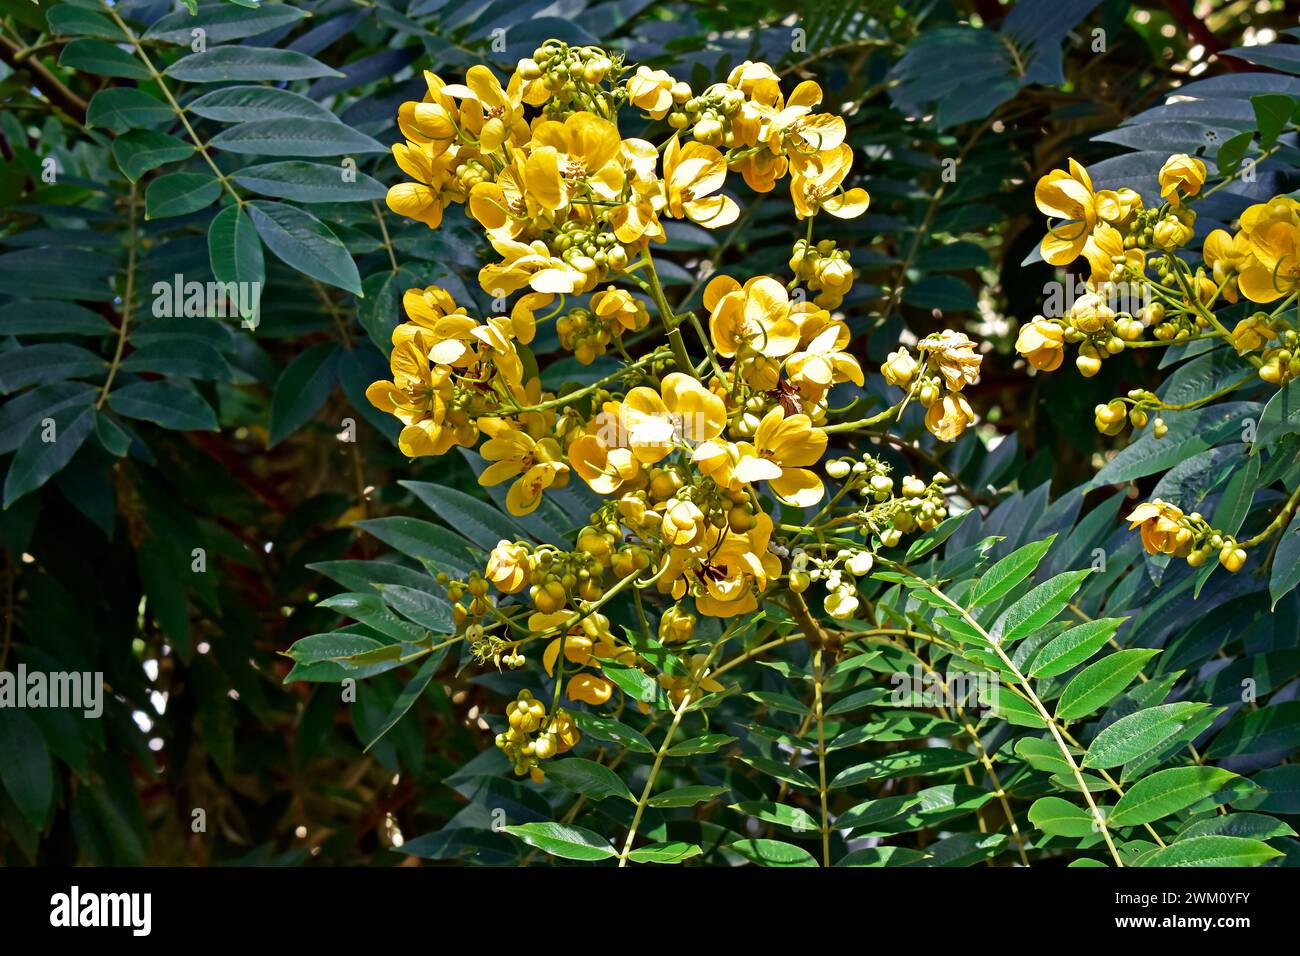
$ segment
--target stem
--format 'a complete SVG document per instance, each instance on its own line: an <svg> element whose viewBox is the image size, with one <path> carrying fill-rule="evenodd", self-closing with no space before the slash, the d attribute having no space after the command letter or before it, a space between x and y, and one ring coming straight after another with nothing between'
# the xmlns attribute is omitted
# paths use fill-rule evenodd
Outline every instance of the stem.
<svg viewBox="0 0 1300 956"><path fill-rule="evenodd" d="M106 401L122 360L133 308L137 250L137 225L136 221L137 187L133 182L128 198L128 257L120 323L115 351L105 380L95 406L97 410L102 408Z"/></svg>
<svg viewBox="0 0 1300 956"><path fill-rule="evenodd" d="M818 781L820 812L823 866L830 867L830 832L828 808L828 797L823 697L823 687L825 679L823 664L823 649L819 647L814 654L814 714L817 730L817 752L819 776Z"/></svg>
<svg viewBox="0 0 1300 956"><path fill-rule="evenodd" d="M648 778L637 803L624 845L618 857L618 867L623 868L627 865L628 857L663 761L684 715L689 708L700 683L703 679L714 656L730 636L730 627L712 644L705 660L692 678L689 686L674 714L673 719L656 754Z"/></svg>
<svg viewBox="0 0 1300 956"><path fill-rule="evenodd" d="M958 613L972 627L977 630L1005 667L1014 677L1029 703L1033 706L1045 723L1063 757L1069 766L1087 804L1095 822L1117 867L1124 866L1113 841L1104 816L1094 800L1080 769L1053 716L1048 711L1016 664L982 626L978 624L967 610L947 596L935 585L903 565L887 562L889 566L922 582L929 591Z"/></svg>
<svg viewBox="0 0 1300 956"><path fill-rule="evenodd" d="M679 370L687 375L693 375L694 370L671 308L668 303L648 248L642 252L642 260L646 265L646 276L651 295L660 313L660 317Z"/></svg>

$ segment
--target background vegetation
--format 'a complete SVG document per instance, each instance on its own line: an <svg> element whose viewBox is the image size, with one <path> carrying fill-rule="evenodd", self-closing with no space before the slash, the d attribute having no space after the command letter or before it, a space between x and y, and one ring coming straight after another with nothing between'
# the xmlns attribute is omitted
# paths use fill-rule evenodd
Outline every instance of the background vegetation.
<svg viewBox="0 0 1300 956"><path fill-rule="evenodd" d="M1225 443L1233 429L1214 431L1204 419L1156 447L1095 434L1091 409L1100 400L1166 376L1157 355L1125 356L1084 386L1075 375L1029 376L1010 345L1055 272L1038 260L1033 183L1073 155L1091 169L1099 187L1147 178L1175 151L1233 168L1264 146L1251 96L1300 96L1300 42L1283 0L1193 4L1044 0L797 4L642 0L326 0L277 4L0 0L0 452L5 456L2 669L99 670L112 690L104 718L85 722L64 712L0 710L0 859L7 863L319 863L385 865L451 859L498 865L543 859L491 822L582 821L617 833L631 807L589 788L517 783L491 742L504 700L537 676L461 667L457 651L367 667L355 703L343 704L333 671L282 654L300 638L340 627L339 610L317 602L379 581L436 593L429 569L468 568L506 529L509 535L563 533L587 520L580 488L519 527L482 503L469 456L409 462L395 449L393 420L364 399L367 384L386 375L389 334L406 287L437 283L486 311L473 232L452 212L438 233L387 212L385 186L397 181L389 147L398 103L421 98L421 68L451 78L478 61L506 69L548 37L622 48L701 87L746 58L768 59L788 77L814 76L846 118L872 211L831 235L852 251L859 278L843 310L857 336L853 352L877 364L899 342L950 326L992 343L979 384L968 392L985 422L954 446L936 446L919 417L904 420L910 442L883 451L903 473L943 468L977 507L933 554L936 574L972 561L982 541L990 561L1055 533L1043 574L1086 566L1096 548L1108 557L1073 600L1085 617L1129 616L1118 641L1162 651L1152 677L1110 703L1096 718L1099 729L1128 714L1172 700L1208 701L1167 743L1175 749L1212 739L1207 755L1243 777L1233 807L1252 815L1238 835L1258 838L1293 861L1300 851L1286 816L1300 813L1300 599L1266 575L1165 570L1117 521L1125 497L1147 497L1177 463ZM848 745L845 767L905 750L912 737L962 739L964 752L995 755L1001 784L979 768L884 769L838 797L858 836L879 836L907 864L930 852L929 864L1017 861L1028 838L1035 863L1089 855L1098 837L1026 818L1059 770L1010 722L980 728L974 749L955 715L918 708ZM798 741L804 702L789 695L788 671L806 673L806 654L745 664L748 694L726 699L710 717L710 731L737 738L674 770L674 785L713 788L705 801L653 807L648 832L708 851L695 862L773 861L737 837L817 844L785 821L734 807L789 794L800 806L802 784L780 747ZM735 227L707 233L684 224L669 231L673 268L661 271L673 300L698 305L703 265L742 262L749 273L785 271L791 216L782 189L748 205ZM263 282L259 318L156 317L154 284L183 276ZM1254 201L1296 189L1299 152L1293 127L1247 182L1220 192L1198 232ZM875 662L845 670L830 689L855 726L889 673L912 666L911 650L883 645ZM1267 521L1270 483L1295 485L1295 416L1279 418L1263 471L1231 487ZM1242 463L1227 455L1178 478L1178 490L1212 514ZM588 726L583 756L649 764L638 730ZM534 345L546 383L593 381L611 369L569 360L545 332ZM1205 368L1184 375L1188 398L1213 390ZM1294 568L1299 557L1292 533L1274 558ZM1258 702L1240 701L1240 676L1255 678ZM61 439L51 447L38 439L52 417ZM358 181L341 190L339 170L354 162Z"/></svg>

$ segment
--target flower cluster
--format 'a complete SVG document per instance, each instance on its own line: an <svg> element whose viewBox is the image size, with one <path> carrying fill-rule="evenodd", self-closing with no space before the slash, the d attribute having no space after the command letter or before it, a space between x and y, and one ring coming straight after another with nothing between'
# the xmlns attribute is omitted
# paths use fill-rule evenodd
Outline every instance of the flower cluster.
<svg viewBox="0 0 1300 956"><path fill-rule="evenodd" d="M825 581L827 613L849 618L859 606L853 579L872 570L870 547L820 552L809 564L791 559L781 507L811 510L827 499L818 465L827 450L831 390L842 383L866 384L847 322L836 312L855 282L848 250L812 236L817 215L849 219L867 211L867 191L847 184L853 164L842 118L818 110L823 92L811 81L785 92L770 65L747 61L699 93L662 71L626 65L619 54L547 41L503 84L486 66L471 67L462 86L427 73L424 100L401 105L395 160L410 180L389 190L390 209L437 229L453 203L478 225L494 253L477 278L502 314L479 317L439 286L410 290L402 300L407 319L392 332L391 376L368 389L370 402L403 422L398 447L412 458L478 446L484 487L508 483L506 507L525 516L574 475L603 500L570 549L502 539L481 572L456 581L442 575L457 623L478 659L513 669L526 663L523 649L540 641L542 667L557 683L552 708L521 693L497 742L523 776L577 739L559 697L595 707L611 701L620 686L610 669L652 670L643 653L617 637L601 607L621 593L631 592L650 641L641 592L662 595L657 635L662 647L684 650L671 666L655 661L656 679L671 701L724 689L708 673L708 655L691 653L699 616L728 619L754 612L773 588L796 600L812 580ZM653 253L671 219L715 229L736 223L741 209L726 189L731 173L760 193L787 179L793 212L808 228L789 256L790 277L713 275L701 290L702 314L675 312L662 288ZM818 519L860 532L876 548L896 545L904 534L930 529L946 515L945 477L905 479L899 494L880 461L832 461L825 473L845 482ZM976 342L947 329L891 356L881 373L906 393L890 416L914 400L926 409L925 424L941 440L954 441L976 417L962 390L978 378L981 358ZM562 395L544 391L530 347L543 324L553 321L557 343L584 366L613 351L622 359L619 371ZM621 135L620 120L631 112L664 129L660 141ZM859 511L831 516L832 506L852 489L868 499ZM644 351L652 309L667 341ZM687 349L682 330L694 333L705 356L697 363Z"/></svg>
<svg viewBox="0 0 1300 956"><path fill-rule="evenodd" d="M1063 267L1082 257L1089 267L1085 291L1058 317L1037 316L1020 328L1015 348L1034 369L1051 372L1063 365L1067 345L1077 345L1076 368L1087 378L1099 373L1103 360L1131 349L1169 347L1213 339L1240 357L1245 378L1190 402L1170 404L1149 388L1135 388L1094 408L1094 425L1103 435L1118 435L1129 425L1141 430L1151 420L1155 439L1163 438L1169 428L1159 413L1197 408L1233 392L1254 378L1278 387L1300 376L1300 338L1285 314L1300 293L1300 201L1281 195L1242 210L1234 231L1215 229L1194 249L1196 213L1191 205L1205 187L1207 171L1204 161L1184 154L1168 158L1157 175L1161 205L1150 209L1134 189L1096 190L1086 170L1074 161L1040 179L1034 192L1039 210L1051 219L1039 251L1046 262ZM1210 526L1198 513L1186 514L1176 506L1158 499L1139 505L1129 517L1149 554L1183 558L1198 567L1216 553L1223 568L1240 570L1255 539L1243 542ZM1244 301L1273 306L1226 324L1216 312Z"/></svg>
<svg viewBox="0 0 1300 956"><path fill-rule="evenodd" d="M1086 378L1097 374L1104 360L1128 349L1180 344L1203 338L1222 338L1250 361L1263 381L1280 386L1300 375L1296 330L1279 316L1300 290L1300 201L1281 195L1243 210L1235 232L1217 228L1204 237L1195 268L1180 253L1192 252L1196 214L1190 202L1200 195L1207 175L1204 161L1184 154L1169 157L1158 174L1161 206L1147 209L1140 194L1131 188L1095 190L1086 169L1071 159L1068 170L1054 170L1039 181L1034 194L1039 210L1051 218L1040 248L1043 259L1053 265L1069 265L1081 257L1088 263L1087 291L1059 317L1037 316L1020 329L1015 348L1036 370L1053 371L1062 365L1067 345L1077 346L1076 367ZM1135 427L1144 427L1149 411L1161 407L1150 393L1142 392L1098 407L1097 428L1107 434L1117 434L1127 417ZM1260 311L1238 321L1230 332L1215 316L1215 308L1243 299L1260 304L1283 303L1271 313Z"/></svg>

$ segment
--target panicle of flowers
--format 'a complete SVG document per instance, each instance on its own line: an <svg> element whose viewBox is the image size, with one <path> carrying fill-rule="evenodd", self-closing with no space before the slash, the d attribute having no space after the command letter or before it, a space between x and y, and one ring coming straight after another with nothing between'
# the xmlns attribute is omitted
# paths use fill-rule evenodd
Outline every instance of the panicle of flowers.
<svg viewBox="0 0 1300 956"><path fill-rule="evenodd" d="M708 674L708 655L697 653L700 617L731 618L754 613L771 589L796 598L813 578L826 581L828 614L851 617L858 605L852 580L871 571L874 553L867 547L818 555L810 570L788 567L779 508L812 509L827 499L818 466L828 447L829 394L838 384L866 384L849 325L838 312L856 279L847 249L812 237L816 216L851 219L866 212L871 197L850 181L853 157L842 118L821 110L822 90L807 80L786 91L770 65L747 61L701 92L661 70L626 64L621 54L551 40L539 47L503 82L487 66L472 66L460 84L426 72L424 99L400 105L394 158L408 179L388 191L389 209L437 230L451 206L462 206L492 251L477 277L496 314L482 316L438 286L408 290L402 301L405 318L392 333L391 377L369 386L370 402L402 422L398 445L411 458L476 447L486 464L477 480L484 486L508 484L505 507L516 516L532 514L547 493L576 477L602 500L570 547L501 539L482 569L457 580L442 574L455 621L478 661L512 669L526 665L525 650L537 643L542 667L556 687L550 707L522 691L497 742L520 774L543 779L540 763L576 744L579 732L560 702L624 707L619 669L651 670L670 701L725 689ZM702 290L703 314L673 312L653 255L673 219L715 230L737 222L741 209L728 188L742 181L753 191L768 192L784 179L807 236L792 247L788 277L714 275ZM976 418L961 390L979 378L977 343L947 329L918 343L919 360L897 352L882 371L886 379L923 406L928 430L951 442ZM898 495L880 462L865 460L826 472L850 479L826 509L851 489L869 497L869 506L844 518L881 548L909 533L932 528L946 514L941 485L909 477ZM585 366L612 352L622 359L618 371L560 395L544 389L530 345L548 321L560 346ZM671 663L651 663L616 632L602 607L627 592ZM623 136L620 122L634 113L649 123L653 139ZM633 357L656 314L667 341ZM658 626L650 627L640 593L662 595ZM682 331L695 332L705 360L691 359Z"/></svg>

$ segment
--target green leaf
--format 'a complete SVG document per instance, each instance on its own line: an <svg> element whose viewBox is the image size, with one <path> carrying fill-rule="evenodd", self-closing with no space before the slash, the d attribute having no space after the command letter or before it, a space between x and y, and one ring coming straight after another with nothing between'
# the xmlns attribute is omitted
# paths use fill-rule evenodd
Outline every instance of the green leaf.
<svg viewBox="0 0 1300 956"><path fill-rule="evenodd" d="M425 591L397 584L375 583L374 587L378 590L385 604L400 615L420 626L439 634L449 634L454 631L451 604L443 598Z"/></svg>
<svg viewBox="0 0 1300 956"><path fill-rule="evenodd" d="M1256 124L1261 136L1260 149L1269 149L1276 141L1278 136L1287 126L1296 109L1297 102L1295 98L1285 94L1266 94L1251 97L1250 101L1255 114Z"/></svg>
<svg viewBox="0 0 1300 956"><path fill-rule="evenodd" d="M925 775L968 766L976 762L978 758L973 754L948 748L937 747L919 750L905 751L889 754L846 769L837 774L829 784L832 789L855 785L868 780Z"/></svg>
<svg viewBox="0 0 1300 956"><path fill-rule="evenodd" d="M182 431L218 430L217 417L203 398L195 390L163 381L147 381L127 385L110 392L107 403L111 409L124 417L150 421L165 428Z"/></svg>
<svg viewBox="0 0 1300 956"><path fill-rule="evenodd" d="M8 394L31 385L48 383L100 373L108 365L102 357L82 347L64 343L33 344L0 352L0 393Z"/></svg>
<svg viewBox="0 0 1300 956"><path fill-rule="evenodd" d="M308 276L360 295L360 277L355 264L343 243L318 219L305 211L279 203L255 200L246 204L246 208L261 239L283 262Z"/></svg>
<svg viewBox="0 0 1300 956"><path fill-rule="evenodd" d="M1078 837L1088 837L1097 832L1096 822L1091 812L1059 797L1048 796L1037 799L1028 811L1028 818L1034 826L1051 836Z"/></svg>
<svg viewBox="0 0 1300 956"><path fill-rule="evenodd" d="M69 302L39 301L16 301L0 306L0 335L47 335L66 334L99 336L116 333L116 329L102 316L82 306Z"/></svg>
<svg viewBox="0 0 1300 956"><path fill-rule="evenodd" d="M675 864L702 854L701 848L695 845L683 842L668 842L648 845L631 851L628 855L628 860L639 863Z"/></svg>
<svg viewBox="0 0 1300 956"><path fill-rule="evenodd" d="M71 41L63 49L58 61L59 66L69 69L104 76L142 80L151 77L149 71L137 57L115 45L100 39L83 38Z"/></svg>
<svg viewBox="0 0 1300 956"><path fill-rule="evenodd" d="M878 846L859 849L846 855L836 862L835 866L854 867L897 867L922 863L928 858L926 853L905 847L893 846Z"/></svg>
<svg viewBox="0 0 1300 956"><path fill-rule="evenodd" d="M669 748L665 755L672 757L681 757L712 753L736 741L735 737L723 734L711 733L676 744Z"/></svg>
<svg viewBox="0 0 1300 956"><path fill-rule="evenodd" d="M199 83L242 81L268 81L275 82L326 77L341 77L345 75L306 55L292 50L242 45L216 47L185 56L169 65L163 73L176 80Z"/></svg>
<svg viewBox="0 0 1300 956"><path fill-rule="evenodd" d="M1220 173L1225 176L1231 176L1236 172L1253 140L1254 134L1253 130L1247 130L1233 136L1222 143L1217 154L1216 164Z"/></svg>
<svg viewBox="0 0 1300 956"><path fill-rule="evenodd" d="M731 805L731 809L762 820L783 826L798 832L812 832L819 830L819 825L808 812L803 809L772 801L747 801Z"/></svg>
<svg viewBox="0 0 1300 956"><path fill-rule="evenodd" d="M108 87L97 92L90 101L87 110L87 127L126 129L157 126L174 120L175 114L170 106L139 89L132 87Z"/></svg>
<svg viewBox="0 0 1300 956"><path fill-rule="evenodd" d="M1073 721L1097 710L1123 691L1142 669L1146 662L1160 652L1152 649L1129 649L1116 652L1088 666L1072 679L1063 692L1056 706L1055 715L1060 720Z"/></svg>
<svg viewBox="0 0 1300 956"><path fill-rule="evenodd" d="M1300 432L1300 379L1296 379L1274 393L1267 403L1260 417L1254 442L1251 448L1251 455L1256 454L1259 449L1268 447L1284 435Z"/></svg>
<svg viewBox="0 0 1300 956"><path fill-rule="evenodd" d="M998 643L1007 644L1025 637L1055 619L1068 605L1084 579L1091 573L1091 569L1063 573L1035 587L1012 604L999 618L990 633Z"/></svg>
<svg viewBox="0 0 1300 956"><path fill-rule="evenodd" d="M277 119L247 121L223 130L211 139L210 144L230 153L270 156L350 156L388 151L379 142L331 118L290 117Z"/></svg>
<svg viewBox="0 0 1300 956"><path fill-rule="evenodd" d="M700 785L692 785L669 790L650 798L647 805L658 808L676 808L690 806L715 799L729 792L729 788L725 787Z"/></svg>
<svg viewBox="0 0 1300 956"><path fill-rule="evenodd" d="M1276 607L1279 600L1295 588L1300 581L1300 510L1296 511L1286 528L1282 531L1270 574L1269 589L1271 600L1271 609Z"/></svg>
<svg viewBox="0 0 1300 956"><path fill-rule="evenodd" d="M1100 618L1070 628L1045 645L1034 658L1029 676L1043 678L1057 676L1086 661L1111 639L1124 618Z"/></svg>
<svg viewBox="0 0 1300 956"><path fill-rule="evenodd" d="M18 447L5 479L3 507L7 509L14 501L44 485L50 478L66 466L93 430L96 414L94 407L77 405L58 409L47 415L52 427L48 431L42 420L36 422Z"/></svg>
<svg viewBox="0 0 1300 956"><path fill-rule="evenodd" d="M590 760L578 757L570 757L548 762L544 768L547 778L567 789L597 801L610 797L617 797L635 803L635 799L621 779L608 767Z"/></svg>
<svg viewBox="0 0 1300 956"><path fill-rule="evenodd" d="M222 283L235 283L248 290L248 294L238 296L242 318L256 327L260 314L261 289L265 282L265 270L262 246L250 219L238 206L232 205L220 211L213 219L209 227L208 236L209 261L215 278Z"/></svg>
<svg viewBox="0 0 1300 956"><path fill-rule="evenodd" d="M383 199L387 193L386 187L373 178L349 168L301 161L285 161L246 167L233 174L231 178L236 184L267 196L301 202L357 202Z"/></svg>
<svg viewBox="0 0 1300 956"><path fill-rule="evenodd" d="M1032 574L1054 542L1056 536L1052 535L1046 539L1025 545L1000 560L981 576L971 594L970 603L972 607L990 603L1004 596Z"/></svg>
<svg viewBox="0 0 1300 956"><path fill-rule="evenodd" d="M814 779L801 769L791 766L784 761L756 755L741 755L741 760L758 771L790 785L806 789L816 790L818 785Z"/></svg>
<svg viewBox="0 0 1300 956"><path fill-rule="evenodd" d="M146 190L146 221L184 215L200 210L216 201L221 195L222 187L219 181L209 173L197 172L175 172L153 179Z"/></svg>
<svg viewBox="0 0 1300 956"><path fill-rule="evenodd" d="M1227 836L1200 836L1181 840L1157 851L1142 862L1145 867L1240 867L1257 866L1283 854L1260 840Z"/></svg>
<svg viewBox="0 0 1300 956"><path fill-rule="evenodd" d="M1156 706L1122 717L1101 731L1092 742L1082 762L1083 767L1104 769L1120 765L1144 755L1176 734L1208 706L1200 703L1181 702Z"/></svg>
<svg viewBox="0 0 1300 956"><path fill-rule="evenodd" d="M745 839L730 843L727 847L756 864L765 867L814 867L818 865L814 857L802 848L785 842L767 839Z"/></svg>
<svg viewBox="0 0 1300 956"><path fill-rule="evenodd" d="M335 366L338 350L333 342L321 342L303 351L290 362L276 383L271 405L268 447L273 447L305 424L318 412L333 390L336 379Z"/></svg>
<svg viewBox="0 0 1300 956"><path fill-rule="evenodd" d="M136 182L146 172L165 164L189 158L196 152L192 144L162 132L136 129L114 138L112 149L114 160L130 181Z"/></svg>
<svg viewBox="0 0 1300 956"><path fill-rule="evenodd" d="M459 575L467 575L478 562L471 559L462 541L454 532L429 522L403 516L392 516L356 522L358 527L404 554L437 568Z"/></svg>
<svg viewBox="0 0 1300 956"><path fill-rule="evenodd" d="M360 622L380 633L400 642L414 643L424 641L425 629L400 619L388 609L377 593L345 592L319 601L317 606L332 610L339 614Z"/></svg>
<svg viewBox="0 0 1300 956"><path fill-rule="evenodd" d="M66 3L62 3L51 7L44 14L52 32L63 35L82 36L92 36L119 42L126 42L127 38L111 19L101 13Z"/></svg>
<svg viewBox="0 0 1300 956"><path fill-rule="evenodd" d="M506 826L504 831L549 855L567 859L591 862L613 857L617 854L605 838L589 830L571 825L546 822Z"/></svg>
<svg viewBox="0 0 1300 956"><path fill-rule="evenodd" d="M659 687L653 677L636 668L624 667L605 662L601 665L603 675L612 681L631 699L647 703L654 703L659 698Z"/></svg>
<svg viewBox="0 0 1300 956"><path fill-rule="evenodd" d="M425 691L437 670L447 655L449 648L443 648L427 656L417 672L398 697L377 730L365 746L364 751L368 752L380 739L400 721Z"/></svg>
<svg viewBox="0 0 1300 956"><path fill-rule="evenodd" d="M1239 712L1218 734L1206 752L1207 759L1219 759L1230 756L1252 756L1276 751L1289 752L1300 746L1300 701L1278 702L1257 710Z"/></svg>
<svg viewBox="0 0 1300 956"><path fill-rule="evenodd" d="M427 482L401 481L401 485L412 492L450 527L486 551L490 551L502 540L518 540L528 538L513 521L482 500L474 498L458 490Z"/></svg>
<svg viewBox="0 0 1300 956"><path fill-rule="evenodd" d="M44 827L54 802L54 770L49 751L39 728L30 716L18 709L4 707L0 709L0 753L6 758L0 761L0 782L23 817L38 830ZM16 680L13 675L5 674L7 678Z"/></svg>
<svg viewBox="0 0 1300 956"><path fill-rule="evenodd" d="M1217 767L1195 766L1169 769L1158 771L1138 781L1131 786L1108 815L1108 823L1114 826L1131 826L1149 823L1184 809L1217 792L1239 775Z"/></svg>
<svg viewBox="0 0 1300 956"><path fill-rule="evenodd" d="M146 39L163 41L188 46L192 43L194 29L202 29L207 44L213 45L254 36L291 26L310 15L286 3L278 3L246 8L238 8L224 5L205 8L195 16L187 11L176 11L160 18L151 25L144 35Z"/></svg>
<svg viewBox="0 0 1300 956"><path fill-rule="evenodd" d="M400 648L400 645L388 645L370 637L340 631L322 634L310 635L298 640L283 654L298 663L312 663L324 661L349 661L366 654L388 647Z"/></svg>
<svg viewBox="0 0 1300 956"><path fill-rule="evenodd" d="M631 751L646 754L655 754L655 749L647 738L638 731L612 718L585 711L572 711L570 715L584 735L588 735L604 741L611 741Z"/></svg>
<svg viewBox="0 0 1300 956"><path fill-rule="evenodd" d="M312 119L340 125L332 112L314 101L299 94L273 87L257 86L233 86L212 91L201 96L187 104L187 111L202 118L227 123L239 123L264 120Z"/></svg>

